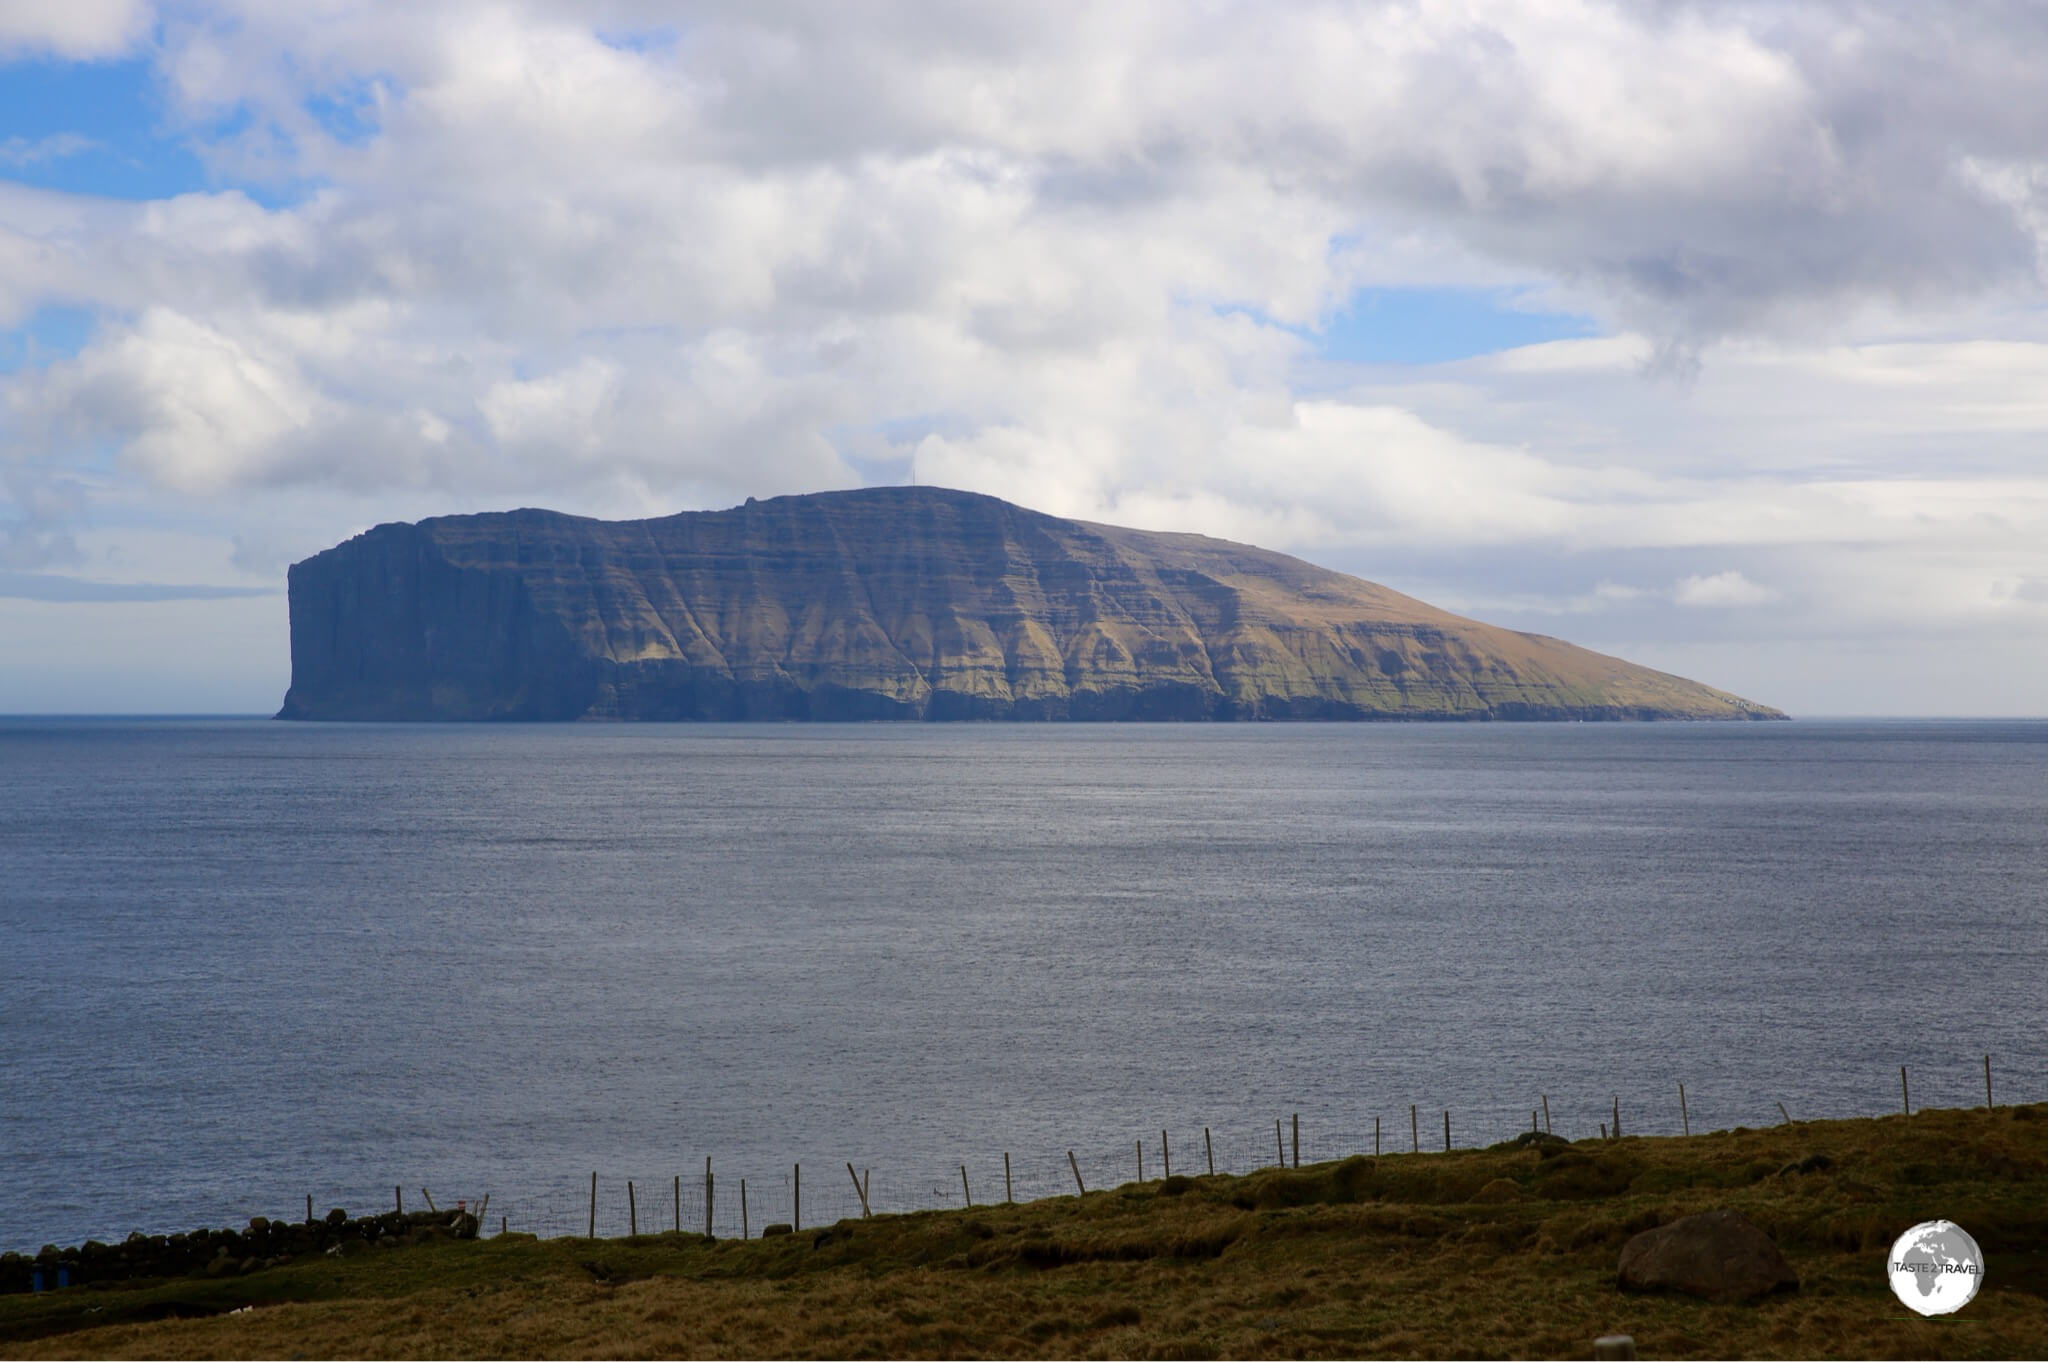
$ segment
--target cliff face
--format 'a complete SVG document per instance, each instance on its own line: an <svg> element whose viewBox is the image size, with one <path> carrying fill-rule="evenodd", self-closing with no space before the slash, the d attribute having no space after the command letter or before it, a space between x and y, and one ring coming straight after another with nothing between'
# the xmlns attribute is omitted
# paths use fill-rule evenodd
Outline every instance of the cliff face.
<svg viewBox="0 0 2048 1362"><path fill-rule="evenodd" d="M1159 534L1057 519L984 496L926 488L889 488L752 501L739 509L612 523L532 510L384 525L293 566L289 577L293 678L280 718L368 720L766 719L1783 718L1776 710L1552 639L1465 620L1379 586L1272 552L1192 535Z"/></svg>

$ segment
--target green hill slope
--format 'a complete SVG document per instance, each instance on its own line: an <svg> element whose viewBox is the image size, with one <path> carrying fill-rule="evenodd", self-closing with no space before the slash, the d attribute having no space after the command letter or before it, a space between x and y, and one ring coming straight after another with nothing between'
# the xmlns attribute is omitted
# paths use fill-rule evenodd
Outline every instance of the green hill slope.
<svg viewBox="0 0 2048 1362"><path fill-rule="evenodd" d="M495 1238L308 1259L238 1277L189 1279L0 1297L0 1356L262 1356L1107 1357L1588 1356L1596 1335L1629 1332L1645 1357L2038 1357L2048 1336L2048 1104L1656 1138L1355 1159L1296 1170L1142 1184L1012 1206L885 1216L745 1243L669 1234L622 1240ZM1737 1209L1772 1235L1800 1278L1800 1290L1737 1306L1618 1290L1620 1246L1635 1232L1707 1209ZM1953 1317L1924 1319L1900 1306L1886 1285L1885 1252L1900 1231L1935 1217L1958 1221L1983 1247L1986 1273L1978 1298Z"/></svg>

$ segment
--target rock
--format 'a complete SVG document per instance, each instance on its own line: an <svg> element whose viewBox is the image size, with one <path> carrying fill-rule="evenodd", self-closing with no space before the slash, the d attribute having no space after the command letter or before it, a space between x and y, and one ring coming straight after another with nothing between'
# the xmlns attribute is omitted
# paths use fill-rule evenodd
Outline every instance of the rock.
<svg viewBox="0 0 2048 1362"><path fill-rule="evenodd" d="M1569 1147L1569 1141L1562 1137L1546 1132L1532 1130L1522 1132L1511 1140L1503 1142L1491 1147L1497 1149L1518 1149L1535 1148L1541 1151L1558 1151Z"/></svg>
<svg viewBox="0 0 2048 1362"><path fill-rule="evenodd" d="M786 1236L793 1234L793 1227L785 1222L765 1225L760 1233L763 1239L771 1237Z"/></svg>
<svg viewBox="0 0 2048 1362"><path fill-rule="evenodd" d="M1551 639L1467 620L1370 582L1244 544L1056 519L989 497L925 487L894 487L768 499L728 510L618 523L532 510L382 525L290 568L292 680L279 717L323 720L1156 719L1782 719L1782 714L1734 696Z"/></svg>
<svg viewBox="0 0 2048 1362"><path fill-rule="evenodd" d="M1799 1280L1769 1236L1739 1212L1713 1211L1686 1217L1636 1235L1625 1244L1619 1262L1619 1284L1623 1290L1676 1291L1719 1303L1749 1301L1780 1291L1797 1290Z"/></svg>

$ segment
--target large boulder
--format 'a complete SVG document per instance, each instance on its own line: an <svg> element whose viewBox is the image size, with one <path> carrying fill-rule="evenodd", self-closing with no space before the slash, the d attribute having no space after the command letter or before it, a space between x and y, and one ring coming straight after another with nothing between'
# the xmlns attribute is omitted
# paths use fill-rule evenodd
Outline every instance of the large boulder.
<svg viewBox="0 0 2048 1362"><path fill-rule="evenodd" d="M1623 1248L1619 1266L1619 1283L1623 1290L1677 1291L1720 1303L1754 1300L1778 1291L1796 1290L1799 1281L1771 1238L1747 1218L1733 1211L1713 1211L1686 1217L1632 1237Z"/></svg>

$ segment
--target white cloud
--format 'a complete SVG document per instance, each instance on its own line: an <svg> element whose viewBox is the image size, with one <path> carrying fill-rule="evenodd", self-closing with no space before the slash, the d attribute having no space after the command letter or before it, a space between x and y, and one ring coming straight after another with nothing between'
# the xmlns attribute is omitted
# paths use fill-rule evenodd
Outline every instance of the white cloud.
<svg viewBox="0 0 2048 1362"><path fill-rule="evenodd" d="M121 442L126 460L158 483L178 491L207 492L270 477L291 439L311 427L326 402L301 376L292 360L168 308L151 308L130 325L96 340L77 357L21 380L13 391L17 409L51 438L91 445L108 438Z"/></svg>
<svg viewBox="0 0 2048 1362"><path fill-rule="evenodd" d="M100 59L126 54L148 34L154 11L148 0L10 0L0 8L0 56L54 56L72 59Z"/></svg>
<svg viewBox="0 0 2048 1362"><path fill-rule="evenodd" d="M31 139L16 135L0 141L0 164L19 169L80 154L98 145L95 141L80 134L67 132Z"/></svg>
<svg viewBox="0 0 2048 1362"><path fill-rule="evenodd" d="M1741 571L1729 570L1711 575L1694 575L1681 579L1674 588L1673 598L1680 605L1702 607L1737 607L1758 605L1776 599L1778 592L1750 580Z"/></svg>
<svg viewBox="0 0 2048 1362"><path fill-rule="evenodd" d="M588 358L567 369L537 380L502 380L487 390L478 403L488 428L501 447L536 449L548 455L590 460L606 453L604 418L617 401L619 376L615 367L597 359Z"/></svg>

